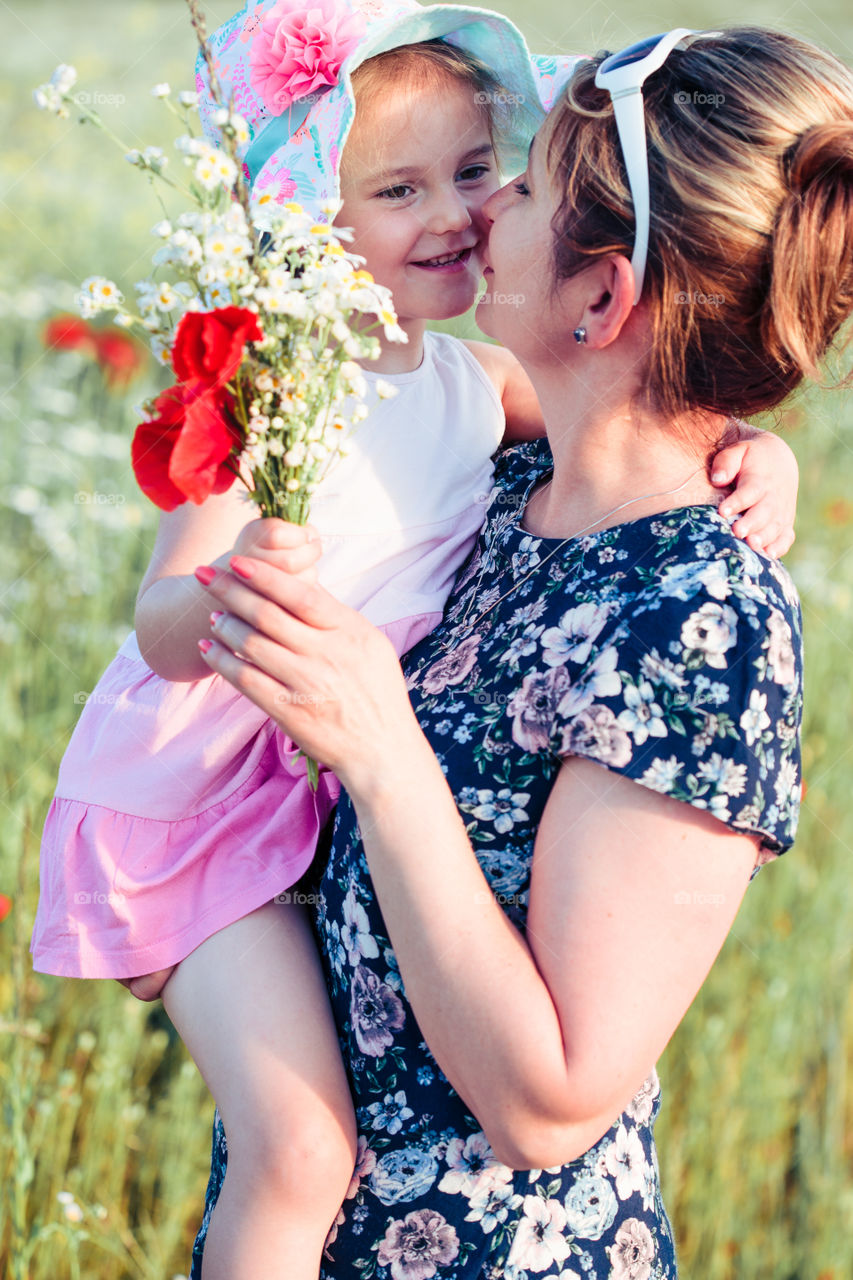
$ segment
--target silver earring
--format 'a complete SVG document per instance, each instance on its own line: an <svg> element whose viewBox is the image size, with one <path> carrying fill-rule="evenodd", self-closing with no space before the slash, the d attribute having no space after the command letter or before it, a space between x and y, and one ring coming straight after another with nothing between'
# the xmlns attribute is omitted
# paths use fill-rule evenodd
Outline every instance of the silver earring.
<svg viewBox="0 0 853 1280"><path fill-rule="evenodd" d="M573 331L573 335L576 342L581 345L586 343L587 339L587 332L584 327L580 326Z"/></svg>

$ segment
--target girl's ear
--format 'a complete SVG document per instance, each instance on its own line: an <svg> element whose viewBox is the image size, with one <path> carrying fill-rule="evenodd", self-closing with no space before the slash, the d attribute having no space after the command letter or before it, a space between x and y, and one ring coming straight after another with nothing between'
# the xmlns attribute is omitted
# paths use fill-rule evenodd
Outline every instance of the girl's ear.
<svg viewBox="0 0 853 1280"><path fill-rule="evenodd" d="M579 323L586 331L586 346L593 349L601 349L611 344L619 335L633 313L634 277L630 262L623 254L613 254L600 259L583 274L588 285L583 316Z"/></svg>

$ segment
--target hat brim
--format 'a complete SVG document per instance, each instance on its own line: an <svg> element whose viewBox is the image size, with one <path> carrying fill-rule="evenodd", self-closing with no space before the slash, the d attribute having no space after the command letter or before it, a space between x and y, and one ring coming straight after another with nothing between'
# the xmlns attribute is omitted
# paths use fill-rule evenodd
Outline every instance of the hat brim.
<svg viewBox="0 0 853 1280"><path fill-rule="evenodd" d="M255 191L270 189L278 200L294 199L321 217L323 205L340 201L339 173L340 156L353 123L356 107L350 76L369 58L405 45L441 38L487 65L500 86L498 141L500 166L506 174L524 169L529 145L559 89L566 83L579 59L574 57L533 57L522 34L509 19L493 11L475 7L441 4L428 6L413 5L401 14L399 5L388 20L372 20L363 39L341 67L337 84L307 101L294 103L284 114L267 122L243 151L249 178ZM269 0L250 3L214 34L216 40L226 31L233 55L248 63L248 47L235 51L237 23L246 24L258 11L269 7ZM203 88L207 87L206 68L201 60L197 67ZM248 85L246 68L234 78ZM217 131L204 123L209 136Z"/></svg>

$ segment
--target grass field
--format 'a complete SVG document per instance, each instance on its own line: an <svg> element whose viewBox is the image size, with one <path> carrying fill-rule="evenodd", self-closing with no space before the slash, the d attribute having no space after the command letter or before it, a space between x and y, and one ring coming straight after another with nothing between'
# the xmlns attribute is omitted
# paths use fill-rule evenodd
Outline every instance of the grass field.
<svg viewBox="0 0 853 1280"><path fill-rule="evenodd" d="M98 370L77 355L45 352L39 333L45 318L72 307L73 287L85 274L106 273L127 289L148 271L149 229L161 214L157 202L102 138L33 111L28 92L62 60L76 64L85 87L102 94L102 112L133 146L172 138L168 122L146 90L158 80L188 88L193 45L180 0L127 0L121 4L34 2L11 14L15 63L1 79L5 151L0 162L0 352L3 434L0 455L0 525L4 562L0 580L0 805L0 893L12 901L0 934L0 1275L14 1280L161 1279L185 1273L206 1177L212 1104L160 1007L140 1006L115 984L62 981L32 974L27 948L37 901L39 838L62 751L86 695L130 626L136 588L148 557L156 516L136 492L127 457L136 404L158 385L154 366L126 393L109 392ZM804 604L807 665L805 771L808 789L797 847L753 884L721 957L660 1065L667 1099L658 1129L664 1190L678 1236L684 1280L848 1280L853 1273L853 968L851 648L853 613L853 396L817 391L781 414L781 425L800 459L802 481L797 543L788 560ZM735 6L590 7L567 23L558 0L506 5L537 49L611 47L652 30L730 20L771 21L811 34L853 61L853 16L846 5L792 6L782 13L754 0ZM212 26L231 10L207 6Z"/></svg>

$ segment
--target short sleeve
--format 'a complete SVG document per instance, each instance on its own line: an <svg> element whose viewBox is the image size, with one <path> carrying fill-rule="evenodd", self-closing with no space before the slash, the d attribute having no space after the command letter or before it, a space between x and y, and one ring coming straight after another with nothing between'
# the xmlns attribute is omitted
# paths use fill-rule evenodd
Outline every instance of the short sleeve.
<svg viewBox="0 0 853 1280"><path fill-rule="evenodd" d="M558 757L580 756L593 760L659 793L705 810L733 829L759 834L769 856L783 852L794 842L801 795L800 730L802 711L802 655L800 613L796 601L777 593L770 597L754 584L747 594L728 592L718 584L712 591L664 595L654 586L637 596L606 637L605 630L576 678L564 673L549 746ZM559 631L578 630L571 609L543 642L560 651Z"/></svg>

